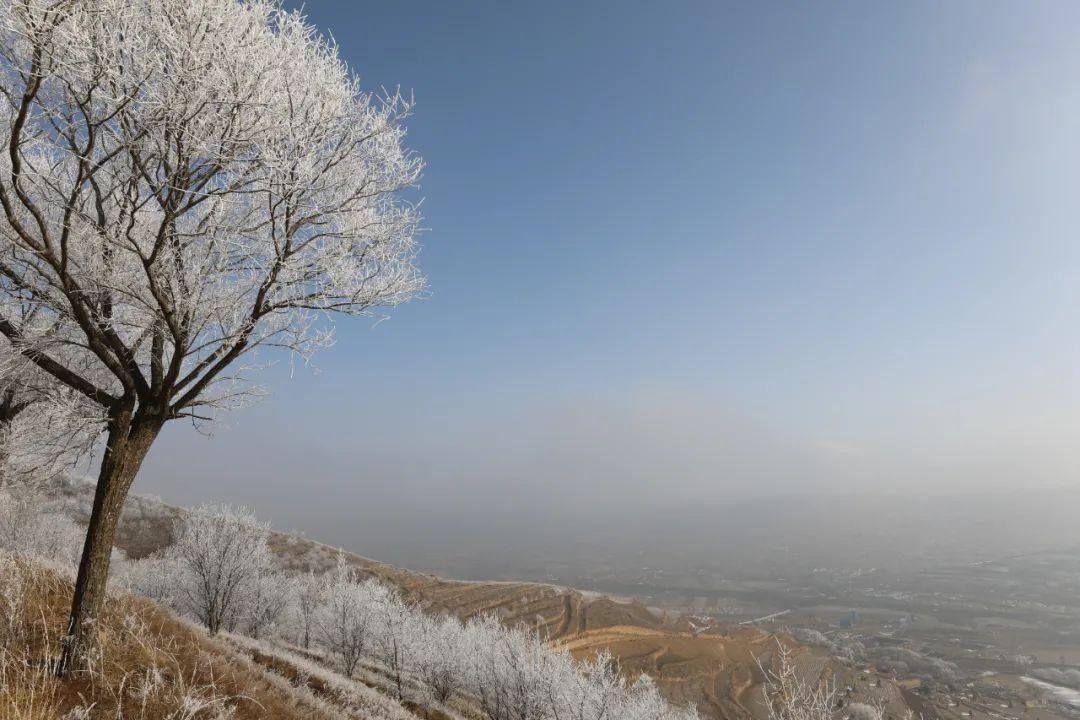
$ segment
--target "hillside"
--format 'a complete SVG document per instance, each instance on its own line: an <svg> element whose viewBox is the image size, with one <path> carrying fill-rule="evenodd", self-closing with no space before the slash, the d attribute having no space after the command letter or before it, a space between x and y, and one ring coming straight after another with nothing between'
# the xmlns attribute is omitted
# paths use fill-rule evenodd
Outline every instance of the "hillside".
<svg viewBox="0 0 1080 720"><path fill-rule="evenodd" d="M188 719L213 720L341 720L358 717L374 720L416 720L415 716L381 694L357 682L345 680L329 670L295 669L290 660L251 650L234 638L214 638L146 600L112 588L100 621L99 644L88 671L60 680L49 671L48 660L56 657L70 602L71 581L64 573L26 558L17 558L0 552L0 717L4 720L83 720L120 717L130 720Z"/></svg>
<svg viewBox="0 0 1080 720"><path fill-rule="evenodd" d="M364 573L394 587L431 612L449 614L462 619L492 612L506 625L523 624L536 629L556 645L564 646L580 659L607 650L620 660L623 670L633 676L643 671L654 677L664 697L676 703L692 702L709 717L732 719L764 718L765 710L761 703L762 666L769 667L778 644L791 650L810 681L843 673L843 668L826 656L801 647L789 638L775 636L752 628L712 629L700 633L687 617L653 610L640 603L547 584L523 582L465 582L410 571L351 553L342 553L346 561ZM133 557L143 556L172 543L171 528L184 511L152 499L134 496L130 497L119 531L117 546ZM299 536L274 533L270 543L282 568L296 573L328 570L336 561L340 550ZM82 483L63 483L52 488L49 503L78 521L84 520L93 486Z"/></svg>

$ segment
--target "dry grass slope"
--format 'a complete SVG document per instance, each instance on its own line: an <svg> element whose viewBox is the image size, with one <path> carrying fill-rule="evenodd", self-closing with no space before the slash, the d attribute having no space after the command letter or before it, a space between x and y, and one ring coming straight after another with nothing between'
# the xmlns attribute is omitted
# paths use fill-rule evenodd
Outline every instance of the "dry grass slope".
<svg viewBox="0 0 1080 720"><path fill-rule="evenodd" d="M99 641L87 671L62 680L52 676L48 664L57 656L71 595L71 581L61 573L23 559L0 554L0 717L4 720L91 720L99 718L198 720L229 719L335 720L342 716L255 664L223 642L213 640L145 600L113 590L100 620Z"/></svg>

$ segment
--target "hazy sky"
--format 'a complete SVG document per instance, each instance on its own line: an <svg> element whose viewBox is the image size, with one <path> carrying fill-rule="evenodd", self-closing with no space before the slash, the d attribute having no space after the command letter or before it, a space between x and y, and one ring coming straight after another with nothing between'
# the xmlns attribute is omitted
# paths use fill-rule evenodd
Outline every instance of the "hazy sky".
<svg viewBox="0 0 1080 720"><path fill-rule="evenodd" d="M390 518L458 506L526 509L606 498L628 506L797 490L868 488L928 490L1074 484L1080 469L1080 41L1080 4L991 2L815 3L629 2L312 2L305 6L311 20L332 34L368 87L400 85L416 92L409 144L426 159L422 265L433 292L381 322L343 321L337 346L316 358L317 369L281 367L262 376L272 395L262 405L232 415L209 441L176 422L156 448L135 490L187 503L209 500L244 502L282 526L333 535L361 517Z"/></svg>

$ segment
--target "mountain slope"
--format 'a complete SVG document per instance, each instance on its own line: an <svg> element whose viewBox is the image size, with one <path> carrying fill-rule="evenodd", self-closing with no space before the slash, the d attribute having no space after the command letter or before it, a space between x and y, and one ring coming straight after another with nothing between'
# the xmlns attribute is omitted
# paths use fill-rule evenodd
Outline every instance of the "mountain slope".
<svg viewBox="0 0 1080 720"><path fill-rule="evenodd" d="M0 718L7 720L84 720L121 717L133 720L168 718L251 720L343 720L360 716L372 720L415 720L415 716L381 695L358 703L364 689L337 688L332 692L318 693L259 662L227 640L212 638L149 601L112 588L99 621L98 641L86 671L57 680L49 670L49 659L58 657L72 590L71 580L58 570L30 560L0 553Z"/></svg>
<svg viewBox="0 0 1080 720"><path fill-rule="evenodd" d="M829 657L798 646L790 637L772 635L752 628L712 629L702 632L684 616L653 610L639 603L542 583L458 581L406 570L296 536L275 532L270 543L283 569L297 573L328 570L340 555L362 572L396 588L430 612L450 614L462 619L491 612L507 625L526 624L580 658L606 650L617 656L624 671L632 675L647 671L666 698L676 704L693 703L708 717L736 720L762 720L767 714L762 702L763 667L770 667L777 647L790 649L811 682L844 675L845 669ZM185 511L151 499L134 496L128 500L116 545L133 557L145 555L172 543L172 526ZM48 500L58 509L84 522L93 487L84 483L57 484Z"/></svg>

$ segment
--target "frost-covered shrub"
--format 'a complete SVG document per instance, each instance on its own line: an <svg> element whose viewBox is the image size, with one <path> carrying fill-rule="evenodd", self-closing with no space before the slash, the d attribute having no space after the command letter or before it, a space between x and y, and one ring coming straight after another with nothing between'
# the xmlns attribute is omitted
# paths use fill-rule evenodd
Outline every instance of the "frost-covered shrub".
<svg viewBox="0 0 1080 720"><path fill-rule="evenodd" d="M85 531L67 516L56 512L42 511L43 503L34 495L15 496L9 492L0 491L0 549L54 563L66 569L72 570L76 567L82 548Z"/></svg>
<svg viewBox="0 0 1080 720"><path fill-rule="evenodd" d="M910 674L944 682L956 682L962 676L958 666L951 662L938 658L928 656L907 648L897 647L877 648L870 656L874 663L884 669L892 670L900 674Z"/></svg>
<svg viewBox="0 0 1080 720"><path fill-rule="evenodd" d="M123 565L117 574L117 581L132 592L151 599L158 603L175 609L179 607L178 595L181 591L181 583L187 581L179 558L171 551L162 551L140 559L131 561Z"/></svg>

